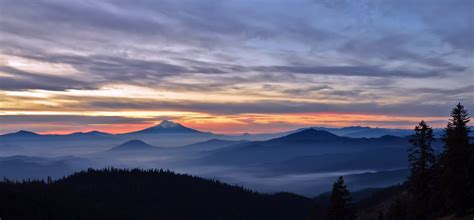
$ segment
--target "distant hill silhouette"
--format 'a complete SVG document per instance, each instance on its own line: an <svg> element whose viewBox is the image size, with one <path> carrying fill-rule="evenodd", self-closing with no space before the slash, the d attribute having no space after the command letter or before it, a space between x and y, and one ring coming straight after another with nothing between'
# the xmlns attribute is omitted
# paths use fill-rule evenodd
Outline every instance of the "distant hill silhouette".
<svg viewBox="0 0 474 220"><path fill-rule="evenodd" d="M82 137L86 138L87 137L106 137L115 136L113 135L108 133L97 131L91 131L89 132L77 132L70 134L69 135L69 136Z"/></svg>
<svg viewBox="0 0 474 220"><path fill-rule="evenodd" d="M144 150L155 150L160 148L155 147L144 142L140 140L130 140L109 150L111 151L125 151Z"/></svg>
<svg viewBox="0 0 474 220"><path fill-rule="evenodd" d="M90 170L74 174L70 176L57 181L39 182L0 182L0 217L7 219L47 219L51 220L60 219L160 219L275 219L308 219L312 203L310 199L292 194L282 193L272 195L256 193L243 188L187 175L177 174L169 171L157 170L124 170L111 168L104 170Z"/></svg>
<svg viewBox="0 0 474 220"><path fill-rule="evenodd" d="M414 132L410 129L397 129L379 128L375 127L375 128L364 126L348 126L350 127L335 128L315 127L315 129L325 130L338 135L343 136L357 138L367 137L368 138L375 137L373 138L380 137L386 135L390 135L402 137L405 136L412 134Z"/></svg>
<svg viewBox="0 0 474 220"><path fill-rule="evenodd" d="M272 139L265 141L254 141L240 144L211 152L210 155L202 160L205 163L228 164L243 165L269 163L279 162L292 159L296 157L305 156L311 156L325 154L345 153L365 151L367 150L385 148L396 148L405 150L408 145L408 139L394 136L385 136L378 138L351 138L338 136L326 131L311 129L307 129L286 136ZM404 160L406 155L402 155Z"/></svg>
<svg viewBox="0 0 474 220"><path fill-rule="evenodd" d="M36 179L46 178L48 176L55 178L59 178L76 170L83 165L86 167L88 162L86 159L71 156L67 157L51 158L46 158L23 156L12 156L8 157L0 157L0 178L8 178L13 180Z"/></svg>
<svg viewBox="0 0 474 220"><path fill-rule="evenodd" d="M0 137L5 138L12 138L16 139L27 138L25 139L39 137L42 135L29 131L21 130L20 131L13 133L5 134L0 136Z"/></svg>
<svg viewBox="0 0 474 220"><path fill-rule="evenodd" d="M324 141L328 141L333 140L338 138L340 137L336 135L327 131L312 129L314 128L310 128L289 135L277 138L275 138L269 141L270 142L277 142L284 143L293 142L291 143L298 142L300 143L305 142Z"/></svg>

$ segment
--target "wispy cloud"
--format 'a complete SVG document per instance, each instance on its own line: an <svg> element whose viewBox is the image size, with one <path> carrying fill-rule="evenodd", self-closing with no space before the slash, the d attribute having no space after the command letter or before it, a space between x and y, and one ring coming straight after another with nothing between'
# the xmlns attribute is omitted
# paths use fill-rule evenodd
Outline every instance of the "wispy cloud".
<svg viewBox="0 0 474 220"><path fill-rule="evenodd" d="M148 1L54 1L0 0L1 11L0 20L0 100L2 117L13 117L3 124L12 124L18 112L50 112L50 118L65 112L103 111L114 112L156 111L156 118L162 117L158 112L197 112L203 117L238 117L242 121L246 114L289 114L334 112L340 114L357 113L376 116L439 117L446 114L454 103L462 100L471 108L474 80L473 74L474 22L472 12L474 4L471 0L440 1L312 1L306 0L290 1ZM137 120L127 121L127 115L114 124L130 123L143 124L152 122ZM36 122L47 124L42 118L31 116L30 126ZM69 126L80 122L80 114L70 120ZM280 123L291 127L292 118ZM114 122L96 115L97 121Z"/></svg>

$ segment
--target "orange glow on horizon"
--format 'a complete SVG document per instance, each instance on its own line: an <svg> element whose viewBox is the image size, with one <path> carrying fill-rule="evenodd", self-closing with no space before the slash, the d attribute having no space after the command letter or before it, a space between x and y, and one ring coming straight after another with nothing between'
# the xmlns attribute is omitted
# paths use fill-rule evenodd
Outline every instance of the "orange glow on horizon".
<svg viewBox="0 0 474 220"><path fill-rule="evenodd" d="M423 120L430 122L447 121L447 117L424 117L402 116L376 115L361 114L335 113L309 113L287 114L251 114L229 115L221 115L193 114L189 116L180 117L172 119L177 123L180 123L185 126L202 131L225 134L260 133L266 133L283 132L303 127L318 126L331 127L364 126L391 128L412 129L419 121ZM151 122L150 123L110 124L94 124L86 125L76 129L71 129L63 125L64 129L60 128L39 132L41 134L68 134L78 132L83 132L98 131L115 134L126 133L140 130L154 126L160 122L155 123ZM408 125L390 125L390 122L396 123L402 121L410 124ZM443 127L446 123L429 123L434 127Z"/></svg>
<svg viewBox="0 0 474 220"><path fill-rule="evenodd" d="M94 126L90 126L95 128L89 128L76 130L72 129L58 130L54 130L42 132L36 132L39 134L58 134L62 135L75 133L80 132L86 133L87 132L98 131L113 134L118 134L131 132L141 130L149 127L154 126L154 124L147 123L143 124L113 124Z"/></svg>

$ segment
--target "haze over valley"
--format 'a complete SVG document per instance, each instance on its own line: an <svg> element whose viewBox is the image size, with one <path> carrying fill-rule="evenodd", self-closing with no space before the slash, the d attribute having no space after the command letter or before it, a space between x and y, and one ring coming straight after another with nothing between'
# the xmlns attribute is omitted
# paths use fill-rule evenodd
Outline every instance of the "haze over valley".
<svg viewBox="0 0 474 220"><path fill-rule="evenodd" d="M309 196L314 196L330 190L331 180L340 175L346 176L349 186L354 189L388 186L402 182L408 174L406 152L410 130L361 127L329 128L320 127L299 129L280 133L264 134L221 135L189 128L169 120L164 120L158 125L141 130L122 134L111 134L98 131L60 135L51 134L43 135L28 131L20 131L0 136L0 148L1 162L0 175L13 179L43 178L50 176L57 178L88 167L102 168L110 166L126 168L163 168L204 177L222 180L229 183L242 185L248 188L264 192L288 191Z"/></svg>

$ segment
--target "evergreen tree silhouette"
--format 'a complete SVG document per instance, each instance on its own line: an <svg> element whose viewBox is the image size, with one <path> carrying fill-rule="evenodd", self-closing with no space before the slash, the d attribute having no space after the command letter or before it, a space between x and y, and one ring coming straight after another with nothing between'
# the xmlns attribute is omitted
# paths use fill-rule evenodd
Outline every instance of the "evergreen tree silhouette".
<svg viewBox="0 0 474 220"><path fill-rule="evenodd" d="M411 146L408 151L408 160L411 173L409 177L408 186L409 186L408 190L412 196L412 206L411 204L412 213L416 219L426 219L428 215L432 213L429 207L430 205L430 199L434 191L435 177L434 165L436 164L436 157L432 148L431 145L434 139L433 130L423 120L414 129L415 133L410 140Z"/></svg>
<svg viewBox="0 0 474 220"><path fill-rule="evenodd" d="M384 216L382 211L379 211L378 213L377 220L384 220Z"/></svg>
<svg viewBox="0 0 474 220"><path fill-rule="evenodd" d="M351 205L351 198L350 193L345 184L342 176L340 176L337 181L334 182L331 194L330 201L330 206L328 210L328 218L331 220L342 220L355 219Z"/></svg>
<svg viewBox="0 0 474 220"><path fill-rule="evenodd" d="M387 212L385 219L392 220L406 220L407 218L407 213L406 209L407 209L406 205L404 204L402 199L396 199L394 203L390 206Z"/></svg>
<svg viewBox="0 0 474 220"><path fill-rule="evenodd" d="M470 146L470 154L469 152L470 157L469 161L468 168L469 181L468 186L470 190L470 198L472 202L470 203L471 207L474 207L474 168L474 143L471 143Z"/></svg>
<svg viewBox="0 0 474 220"><path fill-rule="evenodd" d="M429 205L430 210L429 211L432 217L435 216L442 216L440 215L445 214L449 213L449 212L446 207L445 203L444 192L442 189L441 182L441 177L443 174L443 167L444 167L443 163L444 153L443 153L436 155L436 159L431 169L432 169L433 178L430 186L433 187L429 190L431 190Z"/></svg>
<svg viewBox="0 0 474 220"><path fill-rule="evenodd" d="M168 170L156 169L145 170L137 169L119 169L111 167L100 170L88 169L56 180L49 178L45 181L32 180L18 181L0 181L0 218L5 219L19 220L34 219L61 220L65 219L90 220L101 219L138 219L142 220L155 219L204 219L208 220L231 219L257 220L264 219L308 219L312 203L310 199L289 193L267 194L258 193L244 188L184 174L174 173Z"/></svg>
<svg viewBox="0 0 474 220"><path fill-rule="evenodd" d="M463 215L470 206L473 200L470 187L471 180L474 176L469 176L470 169L472 169L470 162L472 155L472 150L469 141L469 135L470 129L468 125L470 119L467 111L461 103L457 104L451 112L451 117L445 130L444 142L445 144L445 150L442 156L442 162L441 187L446 202L445 206L449 211L454 212L458 215Z"/></svg>

